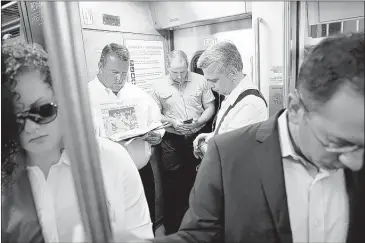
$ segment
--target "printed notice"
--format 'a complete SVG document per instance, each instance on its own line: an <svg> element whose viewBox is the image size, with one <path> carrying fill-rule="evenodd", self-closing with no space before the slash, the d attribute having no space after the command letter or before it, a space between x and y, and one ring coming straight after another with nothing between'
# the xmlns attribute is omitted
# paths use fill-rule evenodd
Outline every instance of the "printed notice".
<svg viewBox="0 0 365 243"><path fill-rule="evenodd" d="M270 69L270 82L283 82L283 66L272 66Z"/></svg>
<svg viewBox="0 0 365 243"><path fill-rule="evenodd" d="M283 103L283 85L270 85L269 88L269 116L271 116L278 112L279 111L284 108Z"/></svg>
<svg viewBox="0 0 365 243"><path fill-rule="evenodd" d="M148 93L152 92L152 86L154 82L164 77L165 75L165 61L164 52L163 41L157 41L135 40L125 40L125 44L129 51L131 56L130 60L129 81L133 84L137 85Z"/></svg>

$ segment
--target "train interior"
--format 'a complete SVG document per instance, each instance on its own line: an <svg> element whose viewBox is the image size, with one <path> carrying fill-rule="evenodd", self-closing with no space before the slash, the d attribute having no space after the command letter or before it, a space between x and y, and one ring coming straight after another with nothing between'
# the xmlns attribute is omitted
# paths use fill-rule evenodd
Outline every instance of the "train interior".
<svg viewBox="0 0 365 243"><path fill-rule="evenodd" d="M153 84L168 73L167 64L167 54L173 50L181 50L186 53L189 61L189 71L203 75L203 71L197 67L198 59L205 49L218 42L228 40L236 45L243 59L244 72L252 79L268 102L269 117L285 107L288 93L294 89L299 68L308 50L326 37L346 33L364 31L364 1L346 1L341 2L317 1L264 2L258 1L194 1L179 2L155 1L134 1L130 2L118 1L111 2L97 1L50 2L36 1L1 1L1 29L2 43L7 44L21 41L40 44L46 48L57 46L60 38L72 42L77 50L79 61L85 65L85 75L81 80L84 86L98 73L98 64L103 47L112 42L126 46L131 54L131 63L128 75L128 82L138 86L149 93ZM159 154L153 154L155 162L152 166L154 171L156 188L155 199L155 233L159 231L159 226L163 224L163 214L162 210L163 198L158 166ZM225 97L214 92L216 108L220 106ZM45 35L45 27L49 33L54 33L54 36ZM44 14L53 8L53 14ZM212 118L206 127L212 127ZM73 58L77 59L74 55L69 63L74 63ZM70 15L61 17L65 12ZM69 25L61 25L67 21Z"/></svg>

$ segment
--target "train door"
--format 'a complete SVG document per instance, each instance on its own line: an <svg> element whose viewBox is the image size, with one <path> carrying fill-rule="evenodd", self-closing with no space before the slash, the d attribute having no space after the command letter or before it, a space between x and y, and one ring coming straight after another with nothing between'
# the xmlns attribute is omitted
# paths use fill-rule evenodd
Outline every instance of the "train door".
<svg viewBox="0 0 365 243"><path fill-rule="evenodd" d="M288 40L291 41L291 46L287 45L285 51L287 55L288 65L290 65L290 70L288 70L288 77L290 78L288 91L293 91L295 87L296 77L298 74L300 66L311 48L327 37L354 32L364 32L364 2L362 1L357 2L353 1L345 2L318 2L304 1L302 2L291 2L288 8L289 14L287 28L290 33Z"/></svg>

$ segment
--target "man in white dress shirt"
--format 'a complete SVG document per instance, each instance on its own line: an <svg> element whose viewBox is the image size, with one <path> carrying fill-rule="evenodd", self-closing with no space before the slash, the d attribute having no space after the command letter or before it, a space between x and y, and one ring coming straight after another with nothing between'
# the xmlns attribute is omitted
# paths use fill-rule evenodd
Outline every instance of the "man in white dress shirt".
<svg viewBox="0 0 365 243"><path fill-rule="evenodd" d="M99 71L95 78L89 82L88 86L91 108L92 108L93 118L96 134L105 138L105 131L102 126L101 107L102 103L108 103L119 102L123 105L135 107L135 113L138 118L138 123L141 128L145 128L155 125L161 125L161 116L159 108L151 96L138 87L127 82L126 81L129 65L130 55L127 48L118 44L112 43L105 46L102 51L99 66ZM151 132L144 139L137 139L128 144L123 141L119 143L126 148L139 170L145 190L147 200L149 204L152 221L154 221L154 204L155 196L153 171L150 163L149 163L152 152L152 145L156 145L160 143L165 131L162 129L157 131Z"/></svg>
<svg viewBox="0 0 365 243"><path fill-rule="evenodd" d="M243 64L241 56L237 48L233 43L227 42L220 42L208 48L200 57L198 61L197 66L203 70L205 78L211 85L213 90L226 97L221 106L213 123L213 132L200 134L194 141L194 153L196 157L203 157L206 151L209 139L215 135L224 133L252 124L266 120L268 117L268 111L266 102L263 96L258 90L257 86L250 80L249 75L243 73Z"/></svg>

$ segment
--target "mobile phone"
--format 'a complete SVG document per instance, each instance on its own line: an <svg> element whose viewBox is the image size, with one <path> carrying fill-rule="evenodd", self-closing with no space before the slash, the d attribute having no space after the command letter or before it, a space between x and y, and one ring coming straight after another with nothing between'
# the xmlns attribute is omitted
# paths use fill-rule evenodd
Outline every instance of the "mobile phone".
<svg viewBox="0 0 365 243"><path fill-rule="evenodd" d="M193 119L191 119L183 121L183 124L191 124L193 121Z"/></svg>

